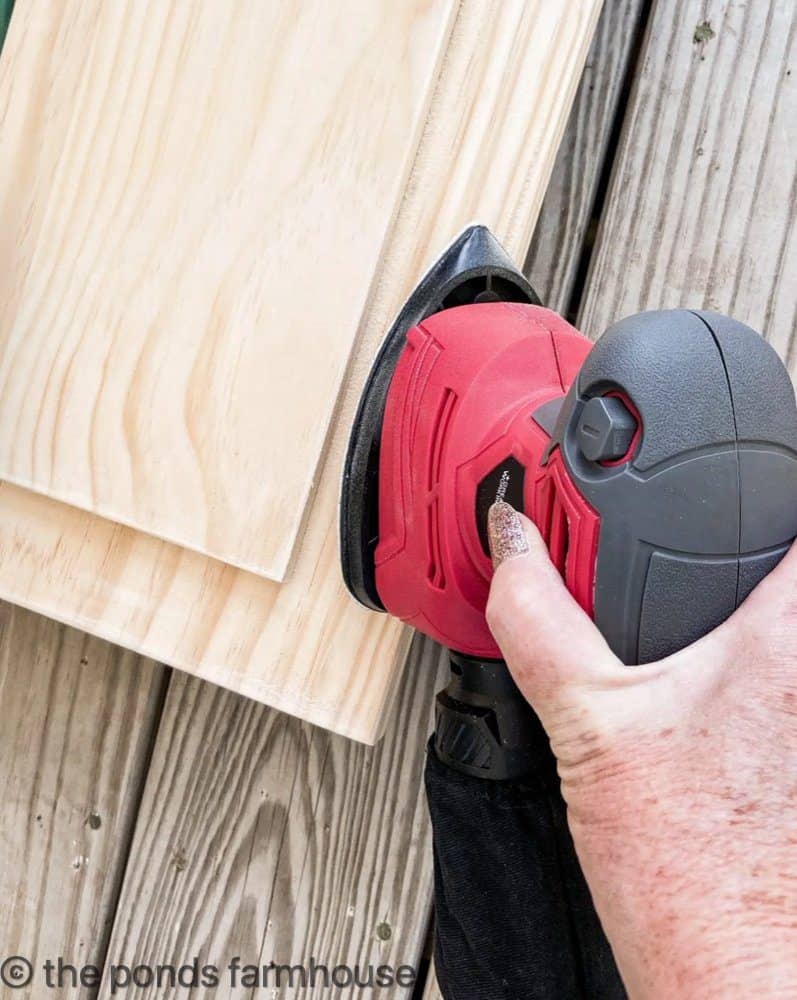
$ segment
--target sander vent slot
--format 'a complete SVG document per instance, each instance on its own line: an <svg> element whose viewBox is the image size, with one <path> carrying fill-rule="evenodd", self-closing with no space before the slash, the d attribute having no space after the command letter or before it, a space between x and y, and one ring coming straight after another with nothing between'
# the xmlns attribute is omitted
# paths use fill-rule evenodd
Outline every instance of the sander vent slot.
<svg viewBox="0 0 797 1000"><path fill-rule="evenodd" d="M561 576L565 579L570 538L569 521L565 510L556 496L554 503L549 546L552 560Z"/></svg>
<svg viewBox="0 0 797 1000"><path fill-rule="evenodd" d="M549 475L537 480L535 494L536 522L546 546L550 547L550 543L553 509L553 483Z"/></svg>
<svg viewBox="0 0 797 1000"><path fill-rule="evenodd" d="M566 510L554 481L549 475L538 483L537 502L539 514L538 524L552 561L563 578L566 574L567 560L570 544L570 525Z"/></svg>
<svg viewBox="0 0 797 1000"><path fill-rule="evenodd" d="M440 590L445 589L446 583L440 547L439 501L436 491L440 480L443 449L451 420L458 398L454 390L447 388L442 394L431 431L428 467L427 472L427 487L430 494L426 515L427 550L428 554L427 578L433 587Z"/></svg>
<svg viewBox="0 0 797 1000"><path fill-rule="evenodd" d="M427 508L427 543L428 555L427 578L433 587L440 590L445 588L446 582L441 560L439 526L439 502L436 497Z"/></svg>
<svg viewBox="0 0 797 1000"><path fill-rule="evenodd" d="M447 388L442 395L431 432L431 444L428 469L427 484L430 491L434 489L439 481L440 475L443 448L447 433L458 397L454 390Z"/></svg>

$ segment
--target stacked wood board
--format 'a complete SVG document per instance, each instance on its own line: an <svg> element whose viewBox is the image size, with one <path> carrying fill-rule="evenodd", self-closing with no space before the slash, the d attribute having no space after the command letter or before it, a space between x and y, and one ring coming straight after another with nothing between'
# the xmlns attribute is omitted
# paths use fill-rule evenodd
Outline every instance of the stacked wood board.
<svg viewBox="0 0 797 1000"><path fill-rule="evenodd" d="M219 24L216 4L141 9L134 4L20 2L0 63L0 201L5 236L0 253L0 596L348 735L372 742L380 732L409 638L398 624L359 608L345 593L338 568L337 489L350 421L375 349L394 312L432 259L470 221L486 222L516 257L526 248L600 5L596 2L381 2L240 4Z"/></svg>

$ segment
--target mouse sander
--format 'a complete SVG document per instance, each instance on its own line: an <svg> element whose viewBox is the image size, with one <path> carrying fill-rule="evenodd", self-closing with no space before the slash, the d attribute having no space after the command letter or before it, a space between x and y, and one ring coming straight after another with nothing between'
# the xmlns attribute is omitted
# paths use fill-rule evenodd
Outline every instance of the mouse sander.
<svg viewBox="0 0 797 1000"><path fill-rule="evenodd" d="M466 773L499 779L521 776L530 765L532 728L539 725L514 684L484 619L492 570L486 519L492 502L503 499L535 522L567 587L622 661L630 665L657 660L691 643L723 621L779 561L797 533L797 410L791 379L774 350L749 326L711 311L681 309L646 312L618 321L594 343L543 304L486 227L475 225L460 235L416 287L382 344L359 403L347 453L341 491L340 536L343 575L350 593L366 607L393 615L450 649L451 680L437 698L435 749L440 760Z"/></svg>

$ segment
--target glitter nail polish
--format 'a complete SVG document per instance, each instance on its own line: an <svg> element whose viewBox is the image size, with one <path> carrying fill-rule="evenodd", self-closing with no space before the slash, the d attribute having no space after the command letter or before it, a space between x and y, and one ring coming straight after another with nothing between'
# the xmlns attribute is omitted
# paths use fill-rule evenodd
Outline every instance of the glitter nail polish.
<svg viewBox="0 0 797 1000"><path fill-rule="evenodd" d="M490 508L488 514L488 534L493 566L497 568L505 560L527 553L529 549L528 541L521 521L513 507L504 501L496 501Z"/></svg>

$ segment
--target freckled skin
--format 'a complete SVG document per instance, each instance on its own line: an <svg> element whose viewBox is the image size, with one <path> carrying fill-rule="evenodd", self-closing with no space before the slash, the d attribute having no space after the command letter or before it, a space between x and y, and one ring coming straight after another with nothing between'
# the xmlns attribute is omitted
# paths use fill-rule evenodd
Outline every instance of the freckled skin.
<svg viewBox="0 0 797 1000"><path fill-rule="evenodd" d="M540 715L557 756L569 821L579 857L630 996L635 998L794 998L797 994L797 550L793 550L724 626L691 647L659 663L638 667L622 666L564 588L534 527L524 520L530 551L505 560L496 570L487 617L519 686Z"/></svg>

